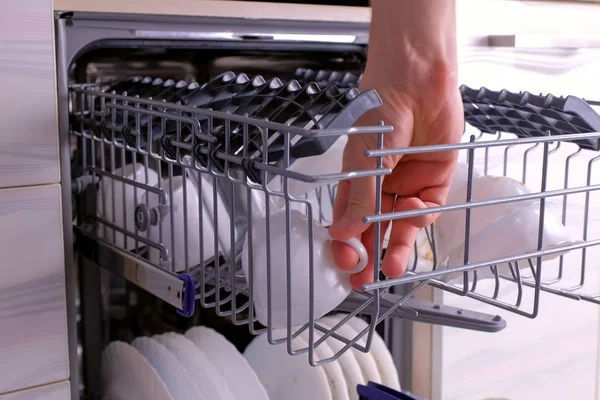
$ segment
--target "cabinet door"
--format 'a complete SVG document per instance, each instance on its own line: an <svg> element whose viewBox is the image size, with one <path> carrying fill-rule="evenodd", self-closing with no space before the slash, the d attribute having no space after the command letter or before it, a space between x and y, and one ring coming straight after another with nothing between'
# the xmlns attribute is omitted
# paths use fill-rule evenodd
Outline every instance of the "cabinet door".
<svg viewBox="0 0 600 400"><path fill-rule="evenodd" d="M0 189L0 387L0 393L8 392L68 379L67 323L60 193L60 185L50 185L26 188Z"/></svg>
<svg viewBox="0 0 600 400"><path fill-rule="evenodd" d="M63 382L16 392L4 395L0 395L0 400L71 400L70 394L69 381Z"/></svg>
<svg viewBox="0 0 600 400"><path fill-rule="evenodd" d="M2 91L0 98L0 187L23 186L59 182L57 113L56 100L55 65L53 36L52 0L1 0L0 8L4 20L0 26L0 87Z"/></svg>

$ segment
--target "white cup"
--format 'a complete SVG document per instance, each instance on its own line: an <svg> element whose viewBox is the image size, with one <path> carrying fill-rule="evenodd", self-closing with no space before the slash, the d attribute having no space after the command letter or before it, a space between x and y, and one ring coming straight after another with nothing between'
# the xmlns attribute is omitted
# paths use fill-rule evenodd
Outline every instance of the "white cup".
<svg viewBox="0 0 600 400"><path fill-rule="evenodd" d="M434 232L438 261L442 263L446 261L448 257L460 247L464 246L466 223L466 209L442 213L434 225ZM496 199L507 197L520 196L531 192L522 182L508 177L500 177L484 175L472 180L471 201L480 201ZM519 200L521 201L471 208L470 215L470 233L471 237L496 221L515 210L533 204L536 200ZM455 180L456 185L452 187L447 199L447 205L462 205L466 203L467 195L467 185ZM464 174L464 179L468 175Z"/></svg>
<svg viewBox="0 0 600 400"><path fill-rule="evenodd" d="M309 219L299 211L291 209L290 214L290 233L291 307L291 326L300 326L310 321L309 313L310 285L309 266L309 223L313 228L314 308L314 319L319 318L335 308L353 291L349 279L350 274L361 272L368 264L368 253L359 239L353 238L345 242L357 251L360 260L354 271L341 271L335 266L331 250L331 236L326 228ZM287 272L286 255L287 251L286 234L286 211L282 210L269 217L270 238L267 237L266 219L252 223L252 251L253 301L258 321L267 326L268 320L268 309L267 260L270 259L271 318L271 328L285 328L287 324ZM243 249L242 266L247 282L250 272L249 247L250 239L247 234ZM267 256L267 240L270 245L270 257Z"/></svg>
<svg viewBox="0 0 600 400"><path fill-rule="evenodd" d="M315 156L299 158L294 161L288 170L309 176L324 175L338 173L342 171L343 154L348 139L348 135L342 135L323 153ZM304 182L296 179L288 178L288 190L291 196L299 196L312 191L319 187L326 185L326 183L320 182ZM273 190L281 191L283 187L283 176L280 175L275 177L269 182L268 187Z"/></svg>
<svg viewBox="0 0 600 400"><path fill-rule="evenodd" d="M97 216L121 228L130 233L135 234L135 207L140 201L146 192L144 188L136 187L130 183L123 182L119 180L111 178L107 176L103 176L100 182L97 192L97 199L96 204ZM146 176L145 166L141 163L136 163L135 170L133 164L128 164L123 167L116 169L113 173L114 175L151 187L158 183L158 173L152 169L148 168ZM119 247L132 251L135 247L135 240L132 236L127 236L127 242L125 246L125 235L117 231L114 234L114 242L113 239L113 229L105 227L104 238ZM145 237L144 232L138 232L138 236ZM144 243L138 242L138 246L143 246Z"/></svg>
<svg viewBox="0 0 600 400"><path fill-rule="evenodd" d="M498 219L477 233L470 232L469 264L483 262L535 252L538 250L538 235L540 212L540 202L536 201L524 207L518 208ZM573 238L567 229L553 212L551 204L546 203L546 210L544 215L543 246L545 250L577 244L583 242ZM425 229L421 229L417 237L417 261L415 272L419 273L433 271L433 253ZM438 261L438 270L464 265L464 238L461 245L454 250L444 262ZM461 284L463 279L463 272L444 274L436 279L455 284ZM496 275L490 267L477 269L477 280L495 279ZM499 274L511 275L511 270L508 262L496 266ZM543 261L549 261L567 253L563 252L542 256ZM529 263L525 260L519 260L519 269L530 270ZM414 250L409 263L409 269L414 266ZM469 271L471 281L473 278L473 271Z"/></svg>
<svg viewBox="0 0 600 400"><path fill-rule="evenodd" d="M455 173L451 185L451 191L460 190L465 190L465 197L466 195L466 187L468 183L469 173L468 167L468 163L464 160L458 159L455 169ZM475 167L472 172L472 178L475 179L483 175L478 171Z"/></svg>
<svg viewBox="0 0 600 400"><path fill-rule="evenodd" d="M230 234L231 230L230 219L221 197L217 195L217 217L214 211L213 190L214 186L212 177L201 174L202 184L198 184L195 177L187 175L185 181L182 176L174 176L172 182L172 196L170 192L169 179L163 179L161 189L166 193L168 206L156 225L151 225L148 234L148 238L157 244L161 244L169 251L169 258L172 262L171 269L176 272L180 272L188 268L194 267L215 257L215 222L218 221L218 228L217 241L220 253L227 257L230 253L231 247ZM158 209L159 204L159 195L149 192L141 203L148 201L147 207L152 210ZM149 258L151 262L160 265L161 257L160 251L154 247L150 247ZM187 233L185 229L184 221L187 222ZM186 247L188 260L186 264ZM184 185L186 189L184 200Z"/></svg>
<svg viewBox="0 0 600 400"><path fill-rule="evenodd" d="M540 217L540 202L536 201L528 206L517 209L497 220L492 224L475 234L471 235L469 250L469 264L489 261L502 258L519 256L523 254L532 253L538 251L538 236ZM544 214L543 238L542 249L547 250L582 243L582 241L574 239L569 233L566 227L552 213L548 205ZM445 267L454 267L464 265L464 246L461 246L451 254ZM488 267L477 270L477 279L495 279L495 273ZM497 273L511 275L509 263L497 264ZM567 253L567 251L542 256L542 261L548 261ZM444 280L462 281L463 273L447 275ZM529 264L526 259L518 260L520 269L530 270ZM537 258L533 257L534 264Z"/></svg>

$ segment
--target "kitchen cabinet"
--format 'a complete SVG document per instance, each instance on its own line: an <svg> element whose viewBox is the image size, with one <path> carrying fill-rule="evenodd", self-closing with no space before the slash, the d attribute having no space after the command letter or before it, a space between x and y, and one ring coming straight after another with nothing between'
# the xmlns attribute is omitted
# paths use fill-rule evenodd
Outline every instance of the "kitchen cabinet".
<svg viewBox="0 0 600 400"><path fill-rule="evenodd" d="M0 187L25 186L59 182L59 163L56 96L55 61L53 39L52 0L2 0L0 7L4 20L0 30L0 82L4 95L0 97L0 121L2 128L0 135Z"/></svg>
<svg viewBox="0 0 600 400"><path fill-rule="evenodd" d="M0 189L0 225L2 229L0 275L0 372L0 394L68 379L67 321L60 193L60 186L55 184L46 186Z"/></svg>
<svg viewBox="0 0 600 400"><path fill-rule="evenodd" d="M64 381L64 382L52 384L16 392L4 395L0 395L0 400L70 400L70 390L68 381Z"/></svg>

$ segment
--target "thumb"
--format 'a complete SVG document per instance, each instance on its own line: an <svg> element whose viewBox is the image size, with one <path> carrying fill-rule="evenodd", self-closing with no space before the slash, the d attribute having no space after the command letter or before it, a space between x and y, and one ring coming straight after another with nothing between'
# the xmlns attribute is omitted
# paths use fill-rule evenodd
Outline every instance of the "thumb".
<svg viewBox="0 0 600 400"><path fill-rule="evenodd" d="M368 228L370 224L363 222L363 218L374 214L375 206L375 188L376 184L375 177L366 177L340 182L338 189L334 210L334 219L329 231L332 237L337 240L347 240L353 237L359 237Z"/></svg>

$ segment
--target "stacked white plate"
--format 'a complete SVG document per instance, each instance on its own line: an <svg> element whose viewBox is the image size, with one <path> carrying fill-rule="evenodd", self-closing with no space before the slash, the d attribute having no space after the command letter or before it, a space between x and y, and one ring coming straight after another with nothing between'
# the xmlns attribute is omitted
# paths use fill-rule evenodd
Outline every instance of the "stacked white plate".
<svg viewBox="0 0 600 400"><path fill-rule="evenodd" d="M141 337L134 340L131 345L121 342L113 342L104 350L102 368L103 374L104 400L239 400L243 399L268 400L268 395L255 373L241 353L223 336L210 328L202 327L194 327L184 334L168 333L151 337Z"/></svg>
<svg viewBox="0 0 600 400"><path fill-rule="evenodd" d="M352 348L341 355L337 360L315 367L309 365L306 354L293 356L289 355L286 344L271 345L268 341L267 335L263 334L255 338L245 350L244 356L255 371L265 388L271 400L301 400L312 399L335 400L358 399L357 384L365 384L369 381L379 383L399 391L400 387L397 370L390 354L382 338L376 334L372 342L371 351L367 353ZM317 361L327 359L338 353L346 344L332 337L330 337L314 349L314 355ZM355 317L336 329L336 333L348 339L353 339L369 326L363 319ZM341 314L322 318L318 323L330 329L340 322L345 315ZM308 331L294 338L292 346L295 351L308 347ZM285 331L274 331L274 339L284 338ZM322 336L315 329L315 341ZM364 346L366 335L358 343Z"/></svg>
<svg viewBox="0 0 600 400"><path fill-rule="evenodd" d="M400 391L398 374L391 356L382 338L376 334L372 342L371 350L368 354L352 348L344 353L336 360L317 367L310 366L306 355L290 356L285 344L273 345L268 343L266 334L257 336L246 349L243 355L222 335L210 328L199 326L190 329L185 334L167 333L150 337L140 337L134 340L131 345L123 342L113 342L104 350L102 368L103 374L104 400L304 400L308 399L331 400L358 400L357 385L372 381ZM313 351L317 360L329 359L338 353L346 344L330 336ZM350 340L369 327L363 319L353 318L335 330L337 334ZM319 323L331 330L346 315L340 314L320 319ZM297 350L308 347L308 330L293 340L293 347ZM285 333L277 331L276 336L280 339ZM322 336L315 330L315 341ZM364 346L366 335L358 342Z"/></svg>

